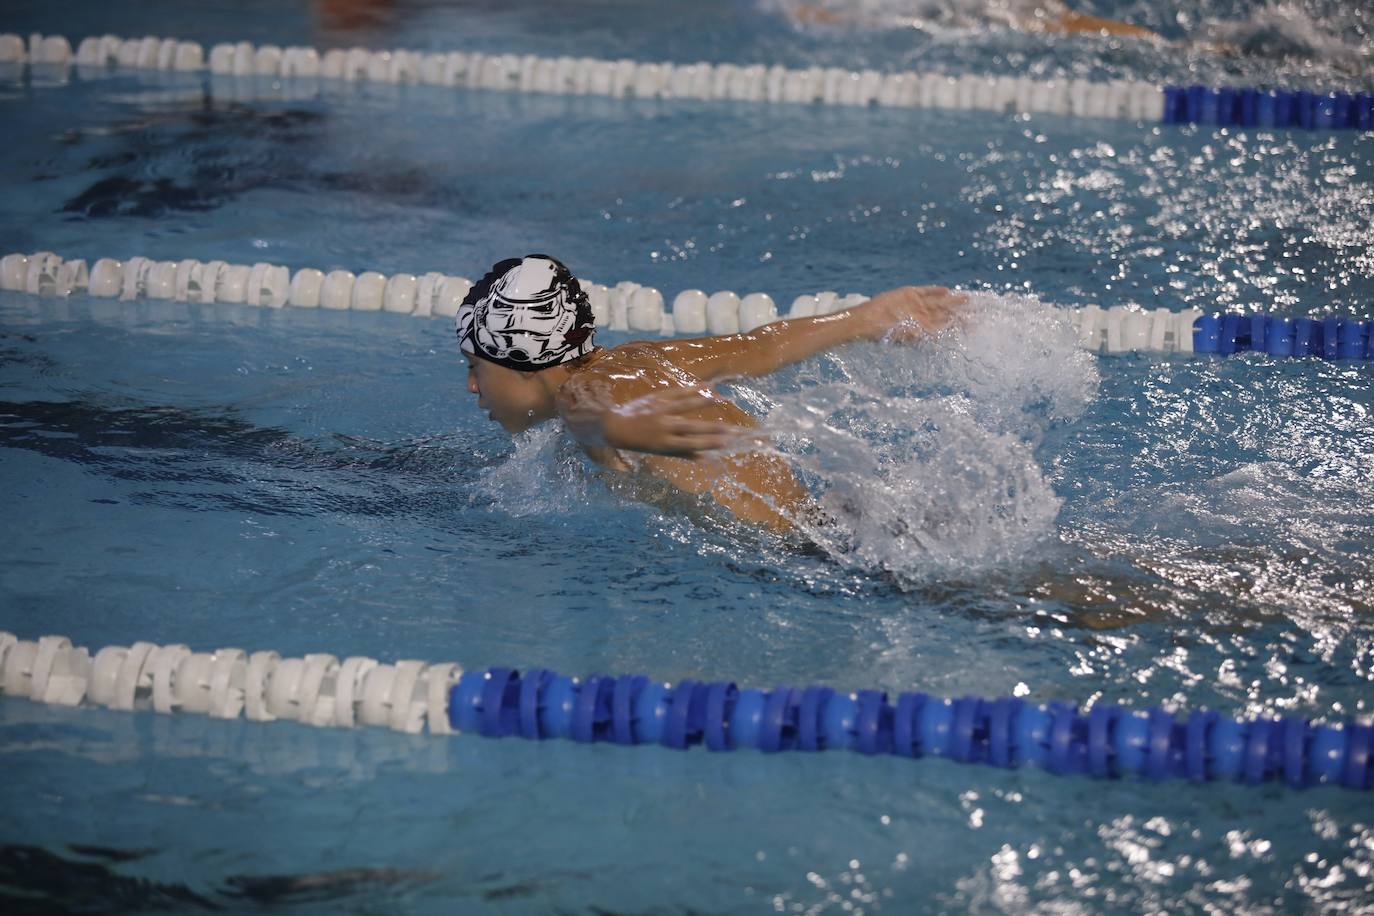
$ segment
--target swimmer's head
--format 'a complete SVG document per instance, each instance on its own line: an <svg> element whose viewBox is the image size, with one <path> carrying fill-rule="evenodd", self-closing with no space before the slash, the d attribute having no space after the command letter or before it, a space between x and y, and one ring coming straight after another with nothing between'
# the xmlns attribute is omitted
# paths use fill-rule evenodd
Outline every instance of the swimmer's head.
<svg viewBox="0 0 1374 916"><path fill-rule="evenodd" d="M593 351L594 320L588 297L566 266L548 255L532 254L522 258L499 261L483 279L473 287L458 310L456 330L462 352L510 369L532 372L575 360Z"/></svg>

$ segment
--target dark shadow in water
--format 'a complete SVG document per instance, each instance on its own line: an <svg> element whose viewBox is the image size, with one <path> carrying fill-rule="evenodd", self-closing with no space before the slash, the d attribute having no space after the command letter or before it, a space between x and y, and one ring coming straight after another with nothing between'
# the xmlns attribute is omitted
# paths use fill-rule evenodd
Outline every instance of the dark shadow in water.
<svg viewBox="0 0 1374 916"><path fill-rule="evenodd" d="M40 847L27 845L0 845L0 909L9 916L36 916L57 913L122 913L192 908L219 911L220 906L182 885L165 884L118 874L105 864L64 858ZM100 850L92 847L72 847L74 851L89 850L92 858L125 862L140 857L138 853Z"/></svg>
<svg viewBox="0 0 1374 916"><path fill-rule="evenodd" d="M145 849L124 850L100 846L80 844L67 844L68 849L82 857L100 859L111 862L118 862L135 861L151 854L156 850Z"/></svg>
<svg viewBox="0 0 1374 916"><path fill-rule="evenodd" d="M118 174L105 176L65 202L60 211L95 218L126 216L155 217L171 211L203 212L217 208L233 197L267 181L274 163L267 152L258 161L242 152L266 141L270 149L316 139L323 114L307 110L265 111L238 105L216 107L208 97L199 108L128 121L108 130L129 148L95 155L87 164L88 171L123 170ZM72 145L82 141L80 132L70 132L65 136ZM180 177L144 177L150 173ZM149 163L165 163L151 169Z"/></svg>
<svg viewBox="0 0 1374 916"><path fill-rule="evenodd" d="M38 342L38 338L28 334L0 332L0 368L12 365L22 365L28 367L36 374L49 374L58 368L58 362L45 354L21 346L9 346L11 342L25 344L33 344Z"/></svg>
<svg viewBox="0 0 1374 916"><path fill-rule="evenodd" d="M1 845L0 850L0 910L8 916L66 913L104 914L193 909L209 911L242 910L245 904L265 907L336 901L385 906L385 896L409 891L438 879L438 875L428 871L390 868L351 868L300 874L226 877L221 888L208 897L183 884L170 884L118 874L113 865L142 859L156 850L124 850L75 845L67 847L80 858L68 858L34 845Z"/></svg>
<svg viewBox="0 0 1374 916"><path fill-rule="evenodd" d="M499 163L437 169L385 151L361 149L329 133L327 107L270 108L223 101L208 95L197 102L169 106L102 127L90 136L77 127L60 134L59 142L75 149L92 140L100 144L80 169L91 182L57 208L74 220L129 217L152 218L179 212L198 213L216 209L249 192L270 189L312 195L353 194L397 206L434 208L467 215L473 219L506 214L513 202L530 201L549 208L571 207L584 191L577 182L553 186L531 186L518 175L503 175ZM492 193L492 181L502 181L501 194ZM482 98L476 104L489 107L494 100Z"/></svg>
<svg viewBox="0 0 1374 916"><path fill-rule="evenodd" d="M105 464L103 457L90 451L95 448L178 450L201 449L216 441L223 447L216 450L227 456L256 456L291 439L285 429L258 427L230 415L195 412L175 408L148 406L113 408L82 401L4 401L0 403L0 446L29 448L50 456L84 463Z"/></svg>
<svg viewBox="0 0 1374 916"><path fill-rule="evenodd" d="M62 212L79 213L91 218L100 218L112 216L133 216L156 217L170 210L193 211L209 211L221 205L224 196L208 192L201 186L180 185L167 177L150 180L115 176L97 181L81 193L68 200L62 207Z"/></svg>
<svg viewBox="0 0 1374 916"><path fill-rule="evenodd" d="M303 874L232 876L226 879L226 887L222 892L224 896L264 904L292 904L325 902L349 896L406 889L436 880L438 876L428 872L389 868L349 868L336 870Z"/></svg>
<svg viewBox="0 0 1374 916"><path fill-rule="evenodd" d="M203 212L212 210L247 192L268 187L316 191L357 193L401 203L442 202L460 209L470 209L474 202L449 182L440 182L424 168L369 159L360 169L348 171L317 168L318 157L305 150L291 153L292 146L321 147L328 142L323 133L324 113L302 108L268 110L237 104L222 104L207 96L199 108L141 117L106 130L127 148L94 156L86 163L88 172L110 172L64 202L59 211L90 219L131 216L153 218L172 212ZM64 135L69 144L81 144L83 136L74 131Z"/></svg>
<svg viewBox="0 0 1374 916"><path fill-rule="evenodd" d="M468 449L457 450L443 437L388 443L335 435L338 448L294 437L286 429L255 425L230 413L154 406L109 407L85 401L0 401L0 448L19 448L78 464L115 479L148 483L151 487L134 495L139 501L202 510L222 507L268 515L314 516L329 513L430 518L441 524L459 500L462 484L478 477L484 463ZM177 484L217 484L192 493Z"/></svg>

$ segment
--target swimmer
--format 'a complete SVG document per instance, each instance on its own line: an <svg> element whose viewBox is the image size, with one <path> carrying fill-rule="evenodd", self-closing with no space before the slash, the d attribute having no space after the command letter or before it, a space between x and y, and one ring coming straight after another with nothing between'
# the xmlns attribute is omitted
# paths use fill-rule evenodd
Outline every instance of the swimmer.
<svg viewBox="0 0 1374 916"><path fill-rule="evenodd" d="M939 286L903 287L880 294L859 306L824 316L777 321L749 333L662 341L632 341L610 349L595 346L593 311L580 283L559 260L533 253L525 258L500 261L470 292L458 311L456 332L468 364L467 387L490 417L512 435L557 418L595 463L616 473L650 475L688 493L709 495L739 518L777 529L789 529L800 513L811 511L811 499L784 458L757 448L762 437L754 419L736 404L714 392L713 385L733 378L762 376L826 350L854 341L913 341L953 322L965 297Z"/></svg>
<svg viewBox="0 0 1374 916"><path fill-rule="evenodd" d="M931 25L954 29L975 29L993 25L1031 33L1098 35L1136 39L1202 53L1235 58L1247 57L1296 62L1322 62L1336 70L1358 76L1368 70L1369 51L1349 41L1336 24L1311 18L1299 7L1283 3L1267 5L1253 12L1248 20L1203 22L1194 35L1171 41L1146 27L1077 12L1061 0L762 0L763 4L801 25L887 29Z"/></svg>
<svg viewBox="0 0 1374 916"><path fill-rule="evenodd" d="M991 24L1028 32L1075 34L1098 34L1158 41L1160 36L1149 29L1124 22L1078 13L1060 0L863 0L859 3L813 2L794 2L790 0L775 0L775 4L797 22L831 25L882 22L889 24L929 23L956 28L965 28Z"/></svg>

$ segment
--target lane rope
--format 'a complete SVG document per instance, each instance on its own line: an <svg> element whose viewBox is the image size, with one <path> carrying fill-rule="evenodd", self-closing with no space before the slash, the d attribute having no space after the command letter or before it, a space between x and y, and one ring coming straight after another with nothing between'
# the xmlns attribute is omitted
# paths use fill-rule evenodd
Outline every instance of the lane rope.
<svg viewBox="0 0 1374 916"><path fill-rule="evenodd" d="M137 256L123 261L103 257L89 267L85 259L65 260L51 251L31 254L13 253L0 258L0 289L46 297L86 294L99 298L170 300L190 303L362 311L453 319L473 281L437 272L385 274L373 271L298 269L263 262L247 265L189 259L160 262ZM1060 310L1077 329L1079 346L1098 353L1158 352L1230 355L1253 350L1275 356L1359 360L1374 360L1374 321L1338 316L1315 318L1233 313L1209 314L1200 310L1091 305ZM797 296L784 316L769 294L689 289L676 294L670 311L660 290L626 280L609 286L583 280L599 328L672 336L726 335L752 331L775 320L828 314L867 302L865 294L828 291Z"/></svg>
<svg viewBox="0 0 1374 916"><path fill-rule="evenodd" d="M210 73L217 76L421 84L470 89L620 97L743 101L775 103L937 108L1037 112L1158 121L1164 116L1164 96L1156 85L1140 81L1036 80L1023 77L853 70L838 67L795 69L761 64L641 62L629 59L607 60L585 57L393 50L327 49L242 42L217 44L207 53L199 43L149 36L134 39L108 35L83 38L74 53L67 37L34 34L25 42L21 35L0 35L0 64L38 66L44 76L61 76L75 64L78 74L94 75L111 69Z"/></svg>
<svg viewBox="0 0 1374 916"><path fill-rule="evenodd" d="M216 44L207 55L201 44L172 38L93 36L82 39L74 53L67 37L34 33L27 40L15 34L0 35L0 66L29 65L46 78L64 78L74 64L79 75L93 76L111 69L208 73L225 77L417 84L485 90L622 97L977 110L1137 120L1149 123L1366 131L1374 129L1374 94L1344 90L1156 84L1136 80L1032 79L1027 77L812 67L799 70L761 64L644 62L627 59L402 50L328 49L243 42Z"/></svg>
<svg viewBox="0 0 1374 916"><path fill-rule="evenodd" d="M322 727L383 727L410 734L458 734L659 746L682 750L701 744L713 751L814 752L845 749L865 754L938 759L1006 768L1039 767L1057 775L1256 784L1281 781L1293 789L1328 783L1362 791L1374 787L1374 725L1354 720L1316 724L1301 716L1236 720L1204 709L1183 715L1155 707L1141 710L1099 703L1084 713L1072 702L1036 704L1014 697L949 699L911 691L892 698L881 690L839 691L823 686L741 689L733 682L659 682L642 675L566 677L549 670L498 667L464 672L457 664L404 660L386 664L367 657L314 653L299 657L229 647L200 653L183 644L107 646L92 654L63 636L45 636L30 642L0 631L0 693L53 705L196 714L261 722L282 720Z"/></svg>
<svg viewBox="0 0 1374 916"><path fill-rule="evenodd" d="M243 42L215 44L207 55L202 45L174 38L93 36L82 39L74 53L67 37L34 33L26 40L15 34L0 35L0 66L30 66L46 77L64 78L74 64L79 75L93 76L111 69L208 73L226 77L418 84L488 90L620 97L977 110L1136 120L1151 123L1366 131L1374 129L1374 95L1366 92L1265 87L1160 86L1139 80L1032 79L1027 77L812 67L800 70L762 64L641 62L629 59L401 50L328 49Z"/></svg>

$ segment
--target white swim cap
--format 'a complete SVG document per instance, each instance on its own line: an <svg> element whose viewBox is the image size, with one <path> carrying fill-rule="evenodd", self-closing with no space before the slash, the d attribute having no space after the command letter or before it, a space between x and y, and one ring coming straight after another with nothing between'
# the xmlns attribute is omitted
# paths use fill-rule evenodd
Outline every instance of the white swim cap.
<svg viewBox="0 0 1374 916"><path fill-rule="evenodd" d="M458 310L456 330L462 352L520 371L535 371L582 357L593 350L594 319L588 298L566 266L548 255L532 254L522 259L501 260L469 293Z"/></svg>

